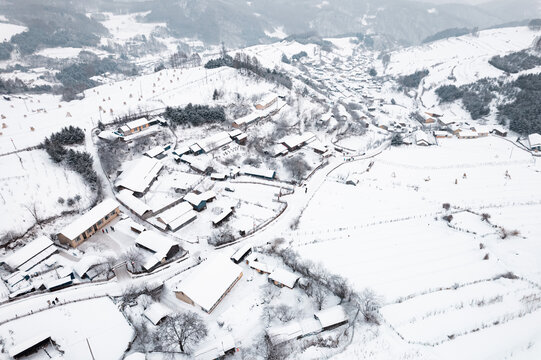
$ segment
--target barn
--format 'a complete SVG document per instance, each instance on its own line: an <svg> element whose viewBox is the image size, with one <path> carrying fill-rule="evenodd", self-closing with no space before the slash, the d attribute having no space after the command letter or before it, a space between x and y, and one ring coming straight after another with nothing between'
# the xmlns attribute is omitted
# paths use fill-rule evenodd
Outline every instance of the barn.
<svg viewBox="0 0 541 360"><path fill-rule="evenodd" d="M109 198L99 204L67 226L58 233L57 236L60 242L64 244L68 244L75 248L106 225L120 213L119 207L120 205L116 200Z"/></svg>

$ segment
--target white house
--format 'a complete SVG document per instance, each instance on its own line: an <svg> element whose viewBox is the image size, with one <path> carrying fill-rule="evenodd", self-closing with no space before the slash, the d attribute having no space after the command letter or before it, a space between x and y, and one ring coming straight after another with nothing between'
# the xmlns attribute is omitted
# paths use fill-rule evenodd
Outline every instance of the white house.
<svg viewBox="0 0 541 360"><path fill-rule="evenodd" d="M145 260L143 267L145 270L150 271L160 264L170 258L178 252L180 248L178 243L167 237L155 231L148 230L143 232L136 238L135 243L137 246L147 250L151 253Z"/></svg>

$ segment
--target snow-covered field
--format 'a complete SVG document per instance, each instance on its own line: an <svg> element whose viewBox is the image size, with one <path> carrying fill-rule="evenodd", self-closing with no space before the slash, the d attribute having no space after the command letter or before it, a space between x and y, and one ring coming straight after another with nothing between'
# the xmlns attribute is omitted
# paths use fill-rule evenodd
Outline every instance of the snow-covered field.
<svg viewBox="0 0 541 360"><path fill-rule="evenodd" d="M43 219L57 215L64 211L80 209L87 209L94 196L81 177L77 174L53 163L45 151L41 150L35 150L14 155L10 155L0 158L0 211L3 215L0 230L0 235L12 230L17 233L23 232L35 223L35 217L31 214L35 211L39 218ZM62 204L58 202L59 197L65 199L74 198L77 194L82 198L71 207L65 202Z"/></svg>
<svg viewBox="0 0 541 360"><path fill-rule="evenodd" d="M8 23L0 23L0 42L6 42L10 40L12 36L23 32L27 30L28 29L24 26L17 25Z"/></svg>

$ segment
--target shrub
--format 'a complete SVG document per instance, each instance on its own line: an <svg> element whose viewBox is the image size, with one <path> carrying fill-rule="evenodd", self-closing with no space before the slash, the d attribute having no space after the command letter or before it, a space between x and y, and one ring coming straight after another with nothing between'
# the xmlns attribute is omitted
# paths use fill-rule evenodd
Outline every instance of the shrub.
<svg viewBox="0 0 541 360"><path fill-rule="evenodd" d="M378 74L375 68L370 68L369 71L369 75L373 77L376 77Z"/></svg>
<svg viewBox="0 0 541 360"><path fill-rule="evenodd" d="M287 64L291 64L291 62L285 54L282 54L281 62L282 60L282 62Z"/></svg>
<svg viewBox="0 0 541 360"><path fill-rule="evenodd" d="M489 255L487 252L483 258L483 260L489 260Z"/></svg>
<svg viewBox="0 0 541 360"><path fill-rule="evenodd" d="M402 144L403 143L403 139L401 135L399 133L395 133L392 138L391 141L391 145L394 146L398 146Z"/></svg>
<svg viewBox="0 0 541 360"><path fill-rule="evenodd" d="M297 60L297 61L304 57L307 57L308 55L305 51L301 51L298 53L291 56L292 60Z"/></svg>
<svg viewBox="0 0 541 360"><path fill-rule="evenodd" d="M450 205L449 203L445 203L442 205L443 209L444 209L448 211L450 209Z"/></svg>
<svg viewBox="0 0 541 360"><path fill-rule="evenodd" d="M420 85L421 80L429 74L429 70L422 70L409 75L400 77L398 80L399 84L400 84L405 87L410 88L416 88Z"/></svg>
<svg viewBox="0 0 541 360"><path fill-rule="evenodd" d="M453 216L451 215L446 215L441 218L449 223L453 220Z"/></svg>
<svg viewBox="0 0 541 360"><path fill-rule="evenodd" d="M435 91L439 98L441 103L450 102L452 102L461 98L462 98L463 94L463 93L459 88L454 85L443 85L436 89L436 91Z"/></svg>
<svg viewBox="0 0 541 360"><path fill-rule="evenodd" d="M541 65L541 58L529 53L526 49L521 51L517 52L506 55L502 57L500 56L495 56L490 59L489 62L491 65L503 71L510 73L517 73L524 70L529 70Z"/></svg>
<svg viewBox="0 0 541 360"><path fill-rule="evenodd" d="M225 113L223 108L219 106L213 107L206 105L192 105L190 102L185 108L177 107L167 107L164 116L175 125L192 125L197 126L214 123L222 123L226 121Z"/></svg>

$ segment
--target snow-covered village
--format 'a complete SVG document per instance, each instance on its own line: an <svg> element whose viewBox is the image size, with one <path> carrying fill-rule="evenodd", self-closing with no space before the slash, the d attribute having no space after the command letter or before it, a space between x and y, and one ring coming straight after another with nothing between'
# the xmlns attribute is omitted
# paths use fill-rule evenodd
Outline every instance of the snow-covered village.
<svg viewBox="0 0 541 360"><path fill-rule="evenodd" d="M0 0L0 360L153 360L418 359L541 359L541 6L537 0L434 0L284 1L196 0L92 0L82 3L60 0Z"/></svg>

